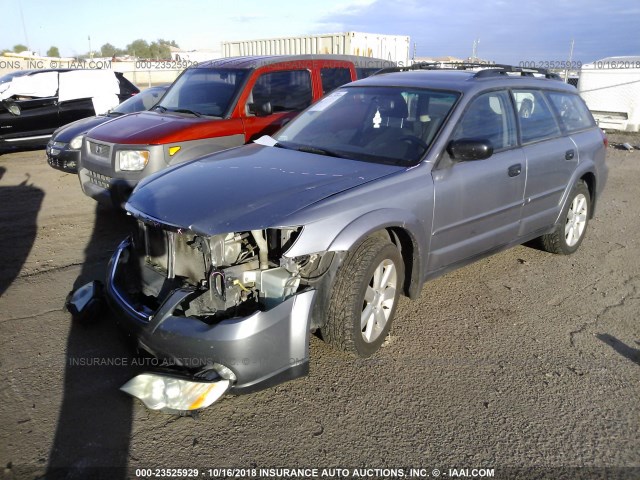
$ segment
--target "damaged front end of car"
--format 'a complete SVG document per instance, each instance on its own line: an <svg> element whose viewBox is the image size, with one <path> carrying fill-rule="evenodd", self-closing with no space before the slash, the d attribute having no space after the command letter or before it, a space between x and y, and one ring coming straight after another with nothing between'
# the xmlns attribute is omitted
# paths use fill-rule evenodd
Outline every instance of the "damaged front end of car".
<svg viewBox="0 0 640 480"><path fill-rule="evenodd" d="M205 408L226 393L247 393L306 375L308 370L311 318L319 280L331 269L335 255L329 251L290 259L284 255L301 233L302 227L255 230L207 235L160 222L136 213L138 230L119 245L110 262L106 289L108 302L118 314L123 326L133 334L142 348L171 366L169 373L153 372L137 376L123 387L124 391L142 400L148 408L172 412Z"/></svg>

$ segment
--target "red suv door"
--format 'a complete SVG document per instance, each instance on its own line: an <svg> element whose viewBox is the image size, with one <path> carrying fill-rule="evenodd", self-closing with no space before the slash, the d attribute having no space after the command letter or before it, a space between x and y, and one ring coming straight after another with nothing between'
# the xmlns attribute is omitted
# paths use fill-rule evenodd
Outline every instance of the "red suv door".
<svg viewBox="0 0 640 480"><path fill-rule="evenodd" d="M255 70L238 104L238 109L235 113L242 117L245 131L245 141L249 142L263 135L272 135L300 112L322 97L324 94L340 85L356 79L355 67L350 62L326 60L299 60L269 65Z"/></svg>

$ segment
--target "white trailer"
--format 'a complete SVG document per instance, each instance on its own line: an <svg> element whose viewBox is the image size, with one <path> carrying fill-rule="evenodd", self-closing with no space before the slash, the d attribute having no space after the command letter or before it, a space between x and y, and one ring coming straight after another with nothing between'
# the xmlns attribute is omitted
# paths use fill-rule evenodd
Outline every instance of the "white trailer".
<svg viewBox="0 0 640 480"><path fill-rule="evenodd" d="M640 56L619 56L606 58L582 66L578 86L579 91L600 127L604 129L636 132L640 131Z"/></svg>
<svg viewBox="0 0 640 480"><path fill-rule="evenodd" d="M394 62L400 66L408 65L410 46L410 36L376 34L356 32L346 32L344 33L322 34L303 36L237 41L227 41L222 43L223 57L254 55L289 55L322 54L352 55L382 59Z"/></svg>

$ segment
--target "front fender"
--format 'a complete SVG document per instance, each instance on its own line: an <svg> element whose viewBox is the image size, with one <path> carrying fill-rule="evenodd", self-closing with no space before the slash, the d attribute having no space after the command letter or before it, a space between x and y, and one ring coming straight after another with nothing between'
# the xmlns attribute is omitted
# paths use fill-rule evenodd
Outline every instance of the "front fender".
<svg viewBox="0 0 640 480"><path fill-rule="evenodd" d="M198 158L206 155L215 153L232 148L240 146L244 144L244 134L237 134L184 142L178 142L174 144L167 144L165 147L165 156L168 160L168 165L173 165ZM180 150L172 156L169 155L169 148L174 146L181 146Z"/></svg>
<svg viewBox="0 0 640 480"><path fill-rule="evenodd" d="M390 231L392 240L399 246L404 261L407 277L405 281L405 292L409 297L414 298L418 295L421 289L423 269L423 257L428 248L428 240L425 227L419 219L410 212L398 209L380 209L368 213L356 219L344 227L332 242L328 250L333 251L351 251L367 237L378 231L385 230Z"/></svg>
<svg viewBox="0 0 640 480"><path fill-rule="evenodd" d="M417 217L410 212L392 208L375 210L363 215L346 225L333 241L330 245L329 250L334 251L346 251L350 250L371 234L382 229L391 228L397 228L404 229L421 251L422 246L426 245L426 231L424 227Z"/></svg>

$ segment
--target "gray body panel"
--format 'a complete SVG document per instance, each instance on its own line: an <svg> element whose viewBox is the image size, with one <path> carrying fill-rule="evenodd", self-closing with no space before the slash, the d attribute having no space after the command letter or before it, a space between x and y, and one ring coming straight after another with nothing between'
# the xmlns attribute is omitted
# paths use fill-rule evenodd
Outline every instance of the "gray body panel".
<svg viewBox="0 0 640 480"><path fill-rule="evenodd" d="M293 226L288 217L295 212L334 194L366 183L404 169L396 166L371 164L312 154L305 154L305 161L300 163L300 152L252 144L191 162L161 173L137 187L135 197L128 202L130 207L164 223L174 224L207 235L275 226ZM183 185L189 185L189 194L186 199L179 194Z"/></svg>
<svg viewBox="0 0 640 480"><path fill-rule="evenodd" d="M527 174L527 183L525 193L525 205L522 213L523 224L519 234L524 235L554 223L560 213L562 205L561 200L569 184L569 180L578 163L578 155L577 148L569 137L560 137L523 146L522 150L526 156ZM572 159L565 159L565 154L572 151L574 155Z"/></svg>
<svg viewBox="0 0 640 480"><path fill-rule="evenodd" d="M520 223L526 179L525 158L520 149L513 149L495 154L488 159L481 161L455 163L444 168L438 168L433 173L434 195L434 208L431 245L429 251L429 271L435 271L455 261L471 257L504 244L517 235ZM523 171L520 175L513 177L508 176L509 167L520 164Z"/></svg>

